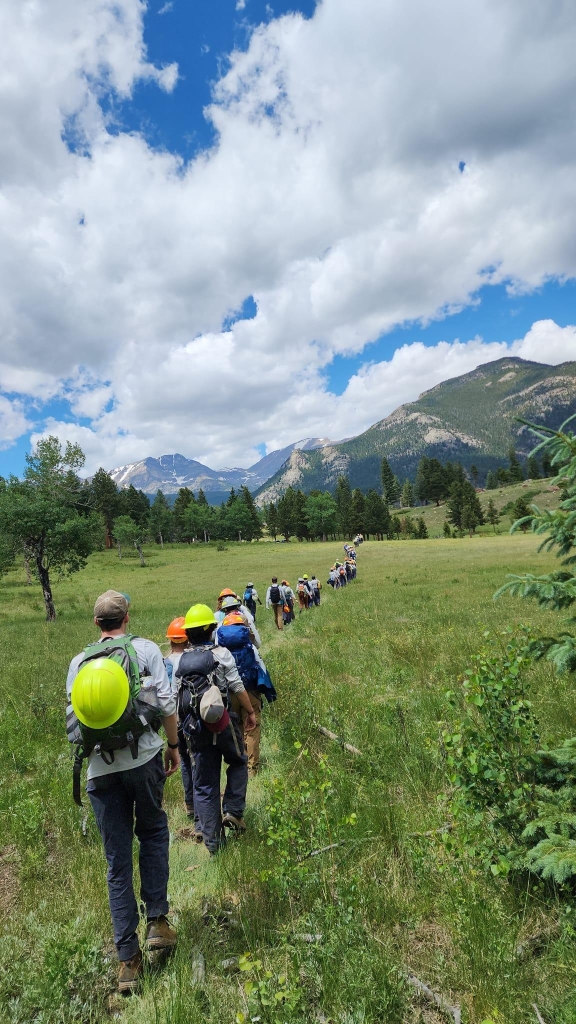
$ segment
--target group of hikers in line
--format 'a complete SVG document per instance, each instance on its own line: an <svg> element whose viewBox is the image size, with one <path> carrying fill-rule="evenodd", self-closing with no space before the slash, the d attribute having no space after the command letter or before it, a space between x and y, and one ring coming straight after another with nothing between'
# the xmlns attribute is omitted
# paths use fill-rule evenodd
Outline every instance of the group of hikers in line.
<svg viewBox="0 0 576 1024"><path fill-rule="evenodd" d="M75 801L81 805L80 779L83 760L88 760L87 790L107 857L109 901L120 968L118 990L126 994L136 990L143 970L143 958L138 937L139 913L133 886L132 837L138 837L141 896L147 919L145 938L147 951L171 949L176 943L176 932L168 919L168 821L162 803L165 780L180 768L187 816L193 821L192 836L214 855L225 845L226 830L240 834L247 828L244 819L248 778L259 770L262 703L276 700L276 692L259 650L261 643L255 620L257 604L262 604L252 582L240 596L227 587L219 593L215 612L206 604L194 604L184 616L173 618L165 633L171 649L165 658L156 643L129 633L129 596L114 590L105 591L94 603L94 622L101 636L71 660L67 680L67 733L74 746L73 792ZM287 582L273 578L266 595L266 608L273 608L278 629L293 618L296 597L302 611L320 603L320 582L305 575L299 579L295 594ZM222 761L226 764L226 787L221 797L220 784ZM159 732L163 727L167 742L166 750Z"/></svg>

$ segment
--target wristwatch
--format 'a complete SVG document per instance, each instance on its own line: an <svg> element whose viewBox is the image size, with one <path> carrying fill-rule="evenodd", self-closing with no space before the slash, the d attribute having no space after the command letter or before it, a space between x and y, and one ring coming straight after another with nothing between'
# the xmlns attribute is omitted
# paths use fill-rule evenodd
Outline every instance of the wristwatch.
<svg viewBox="0 0 576 1024"><path fill-rule="evenodd" d="M167 745L169 749L177 749L179 745L179 743L172 744L169 742L167 742Z"/></svg>

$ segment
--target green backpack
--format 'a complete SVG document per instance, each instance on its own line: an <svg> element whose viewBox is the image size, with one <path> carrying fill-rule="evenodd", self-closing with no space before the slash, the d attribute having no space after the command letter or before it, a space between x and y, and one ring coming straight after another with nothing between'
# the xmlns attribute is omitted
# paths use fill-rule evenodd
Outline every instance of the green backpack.
<svg viewBox="0 0 576 1024"><path fill-rule="evenodd" d="M133 758L138 757L138 742L143 733L159 729L160 723L156 691L154 687L143 687L137 655L132 642L134 635L127 634L120 637L108 638L102 641L89 644L84 650L84 655L79 670L91 661L107 656L122 666L129 680L129 698L124 712L116 722L106 728L100 729L89 728L79 721L70 703L67 708L66 725L68 738L75 748L73 775L73 799L81 807L80 783L82 763L93 752L99 754L108 766L114 762L114 751L129 747Z"/></svg>

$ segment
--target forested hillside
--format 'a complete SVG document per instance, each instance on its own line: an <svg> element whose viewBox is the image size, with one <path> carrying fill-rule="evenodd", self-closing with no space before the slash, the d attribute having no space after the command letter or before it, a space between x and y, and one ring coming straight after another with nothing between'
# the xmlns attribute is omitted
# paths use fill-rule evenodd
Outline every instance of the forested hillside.
<svg viewBox="0 0 576 1024"><path fill-rule="evenodd" d="M328 446L313 452L294 452L283 468L257 493L259 503L274 500L290 485L309 491L316 488L334 490L339 474L346 473L353 488L367 489L379 486L381 458L386 457L397 477L414 479L421 456L461 462L465 468L476 465L481 484L490 469L496 469L512 443L523 457L531 448L530 436L517 419L521 417L557 428L576 408L576 361L553 366L508 357L479 366L472 372L441 383L411 403L404 405L357 437L338 445Z"/></svg>

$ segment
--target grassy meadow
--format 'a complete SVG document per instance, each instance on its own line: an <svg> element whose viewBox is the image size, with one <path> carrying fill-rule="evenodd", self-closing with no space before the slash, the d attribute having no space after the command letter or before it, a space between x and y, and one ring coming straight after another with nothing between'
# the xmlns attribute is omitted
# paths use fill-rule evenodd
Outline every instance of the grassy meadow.
<svg viewBox="0 0 576 1024"><path fill-rule="evenodd" d="M45 625L40 589L14 570L0 582L0 624L3 658L0 686L0 907L0 1000L2 1024L98 1024L110 1018L129 1024L208 1024L307 1022L338 1024L438 1024L449 1017L419 997L403 980L409 971L461 1009L463 1024L536 1024L535 1002L547 1024L573 1024L576 1019L576 945L568 909L537 892L518 891L502 878L489 878L458 846L458 828L447 846L441 828L449 819L440 738L442 723L455 714L444 697L486 641L483 636L525 623L541 634L558 629L558 617L512 598L491 599L507 572L549 571L555 559L536 553L536 538L503 534L469 539L366 543L358 549L359 579L335 594L325 584L327 570L342 544L270 544L149 548L147 567L109 551L95 554L84 571L55 587L58 622ZM177 775L165 785L172 837L170 898L181 941L172 960L150 968L140 995L122 1001L114 994L116 969L107 902L104 857L88 805L84 816L71 797L71 758L64 730L64 682L69 659L94 637L91 614L94 596L111 586L131 594L133 631L162 643L167 623L197 600L212 604L224 585L240 590L253 579L262 598L272 573L294 581L301 572L316 573L324 584L322 604L279 635L268 612L258 608L264 655L280 697L263 722L265 769L249 787L248 832L215 859L186 839L181 784ZM531 674L531 693L545 742L576 734L576 704L572 682L540 664ZM317 732L320 723L362 752L354 756ZM530 938L546 934L532 956Z"/></svg>

